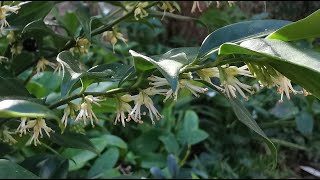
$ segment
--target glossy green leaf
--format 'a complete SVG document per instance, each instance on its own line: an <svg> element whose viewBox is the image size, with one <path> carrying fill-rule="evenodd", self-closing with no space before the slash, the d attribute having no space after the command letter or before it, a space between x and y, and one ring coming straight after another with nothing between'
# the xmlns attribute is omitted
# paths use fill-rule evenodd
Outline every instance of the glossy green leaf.
<svg viewBox="0 0 320 180"><path fill-rule="evenodd" d="M4 159L0 159L0 179L39 179L39 177L29 171L17 164L8 160Z"/></svg>
<svg viewBox="0 0 320 180"><path fill-rule="evenodd" d="M170 84L174 92L177 87L179 77L179 73L180 69L186 65L190 64L195 58L198 51L198 48L194 47L190 47L188 48L178 48L171 50L164 54L150 57L145 56L136 52L132 50L129 51L131 54L135 59L135 61L140 58L141 61L141 59L149 63L149 65L147 63L146 68L141 70L148 70L152 68L151 64L153 64L162 74L167 80Z"/></svg>
<svg viewBox="0 0 320 180"><path fill-rule="evenodd" d="M33 173L38 175L43 179L62 179L67 177L69 164L68 160L60 156L47 154L36 154L36 155L26 158L20 165Z"/></svg>
<svg viewBox="0 0 320 180"><path fill-rule="evenodd" d="M90 13L90 9L87 7L83 5L80 5L80 3L78 3L78 8L75 12L76 16L77 14L78 21L79 21L84 32L86 38L90 41L91 41L91 21L92 21Z"/></svg>
<svg viewBox="0 0 320 180"><path fill-rule="evenodd" d="M248 127L252 130L258 134L264 139L268 146L274 158L274 162L273 167L275 167L277 163L277 150L273 143L272 142L265 134L262 129L261 129L253 118L249 111L246 109L239 99L235 98L228 98L232 108L236 115L239 120Z"/></svg>
<svg viewBox="0 0 320 180"><path fill-rule="evenodd" d="M52 133L50 140L60 145L60 146L72 148L82 149L91 151L98 154L99 152L92 143L87 136L80 134L69 132L64 132L63 134L59 133Z"/></svg>
<svg viewBox="0 0 320 180"><path fill-rule="evenodd" d="M219 46L224 43L231 42L238 43L250 39L265 36L286 25L292 22L289 21L277 20L255 20L253 21L249 21L241 22L225 26L213 32L206 37L203 42L199 50L198 57L211 57L215 60Z"/></svg>
<svg viewBox="0 0 320 180"><path fill-rule="evenodd" d="M46 89L45 88L45 87L40 84L36 82L29 82L26 87L29 92L35 96L35 97L40 98L44 97L47 93Z"/></svg>
<svg viewBox="0 0 320 180"><path fill-rule="evenodd" d="M272 39L276 39L284 41L291 41L309 38L315 38L320 37L319 20L320 22L320 10L317 10L317 11L313 13L305 18L298 21L285 26L279 29L268 36L265 38Z"/></svg>
<svg viewBox="0 0 320 180"><path fill-rule="evenodd" d="M69 162L69 171L76 170L80 169L81 168L90 160L98 156L98 154L87 150L83 150L71 148L67 148L62 152L62 156L63 156L70 159ZM99 137L95 138L90 139L90 140L98 151L100 153L104 150L107 145L107 143L104 136Z"/></svg>
<svg viewBox="0 0 320 180"><path fill-rule="evenodd" d="M49 109L45 106L34 102L32 102L25 100L3 100L1 101L0 102L0 117L5 117L3 118L10 117L33 117L31 118L39 117L46 118L50 119L50 118L58 120L59 119L55 114L54 112Z"/></svg>
<svg viewBox="0 0 320 180"><path fill-rule="evenodd" d="M6 78L0 77L0 85L1 83L0 90L0 100L6 97L11 96L19 96L30 97L30 94L27 89L23 86L23 82L21 80L14 78Z"/></svg>
<svg viewBox="0 0 320 180"><path fill-rule="evenodd" d="M39 19L43 19L51 10L55 4L55 2L53 1L32 1L21 3L20 9L19 9L17 14L13 13L10 14L7 18L7 20L11 26L21 29L26 25L31 22Z"/></svg>
<svg viewBox="0 0 320 180"><path fill-rule="evenodd" d="M82 78L83 84L88 85L94 82L107 81L120 81L123 77L129 71L131 66L117 63L111 64L104 64L93 67L87 71L80 69L83 65L68 51L64 51L59 53L57 57L57 61L62 64L63 72L63 78L61 88L61 97L66 96L72 89L75 84Z"/></svg>
<svg viewBox="0 0 320 180"><path fill-rule="evenodd" d="M122 149L127 149L127 145L125 141L123 141L120 137L112 135L105 135L105 141L106 141L108 146L114 146L118 147Z"/></svg>
<svg viewBox="0 0 320 180"><path fill-rule="evenodd" d="M119 151L118 149L113 147L109 149L105 152L95 161L93 165L88 172L88 178L98 177L103 175L103 174L106 170L111 169L115 166L118 160L119 156Z"/></svg>
<svg viewBox="0 0 320 180"><path fill-rule="evenodd" d="M219 54L247 54L245 55L264 57L263 62L269 64L278 71L292 81L296 83L306 89L307 91L312 93L315 97L320 98L320 80L319 82L320 74L320 53L313 50L304 48L304 49L299 48L289 43L282 41L278 40L264 39L254 39L243 42L239 45L228 43L225 44L220 47ZM250 61L254 61L261 62L261 58L252 59L252 57ZM225 61L220 63L227 63L228 60Z"/></svg>
<svg viewBox="0 0 320 180"><path fill-rule="evenodd" d="M62 51L64 52L60 52L57 57L57 61L62 65L63 73L63 78L61 86L61 96L63 97L67 95L73 86L80 78L83 75L84 71L80 69L81 65L79 61L74 58L70 51Z"/></svg>
<svg viewBox="0 0 320 180"><path fill-rule="evenodd" d="M303 111L304 112L300 112L300 114L295 118L296 124L298 131L305 135L311 135L312 131L313 131L314 121L312 115L310 113Z"/></svg>

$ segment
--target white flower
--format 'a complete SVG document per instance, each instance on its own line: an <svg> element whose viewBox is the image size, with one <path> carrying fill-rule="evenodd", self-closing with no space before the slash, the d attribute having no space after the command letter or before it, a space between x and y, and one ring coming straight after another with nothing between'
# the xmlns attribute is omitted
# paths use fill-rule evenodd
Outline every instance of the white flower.
<svg viewBox="0 0 320 180"><path fill-rule="evenodd" d="M252 88L253 87L246 84L240 82L235 76L237 75L241 75L249 77L253 77L250 71L246 70L248 69L247 65L246 65L239 67L239 68L235 66L228 66L230 67L225 66L221 67L222 72L221 73L217 67L216 67L204 69L197 71L197 72L201 78L202 79L212 84L210 78L211 77L217 77L220 79L221 85L225 89L218 88L220 87L214 86L216 87L223 92L230 98L236 98L236 90L243 98L248 99L248 98L243 91L244 90L250 93L251 94L253 94Z"/></svg>
<svg viewBox="0 0 320 180"><path fill-rule="evenodd" d="M275 86L277 86L278 90L277 90L280 95L281 93L281 97L279 101L281 104L283 101L283 97L284 93L285 93L288 100L290 100L290 93L297 94L302 94L306 91L298 91L294 90L291 84L291 81L287 78L277 71L277 76L271 76L271 78ZM305 94L307 94L306 92Z"/></svg>
<svg viewBox="0 0 320 180"><path fill-rule="evenodd" d="M36 72L37 74L44 71L47 65L48 65L52 68L54 69L58 66L54 63L53 63L42 57L37 63L36 68Z"/></svg>
<svg viewBox="0 0 320 180"><path fill-rule="evenodd" d="M138 95L132 96L133 99L135 103L135 105L131 112L130 112L129 116L136 121L141 123L141 106L144 105L148 108L150 117L153 125L155 124L155 123L153 119L153 115L155 116L157 120L159 120L163 117L162 116L157 110L154 106L152 99L149 97L158 93L156 89L154 88L147 88L147 89L140 91Z"/></svg>
<svg viewBox="0 0 320 180"><path fill-rule="evenodd" d="M168 99L173 96L175 101L177 101L178 92L180 88L187 88L191 93L197 97L199 97L200 96L196 93L204 93L209 89L196 86L191 83L191 80L185 79L180 79L175 92L174 93L172 89L158 89L158 94L162 94L166 96L166 97L164 100L164 102ZM170 85L166 79L156 76L152 75L151 77L148 77L148 80L153 81L148 84L152 85L155 89L156 88L164 86L170 86Z"/></svg>
<svg viewBox="0 0 320 180"><path fill-rule="evenodd" d="M13 132L9 131L8 127L6 126L4 126L4 129L2 131L2 138L0 133L0 140L1 138L4 143L9 143L7 144L12 145L18 142L12 137L12 134L16 134Z"/></svg>
<svg viewBox="0 0 320 180"><path fill-rule="evenodd" d="M223 75L222 79L220 76L220 80L222 80L222 84L224 87L228 97L231 98L231 97L236 98L236 93L234 92L238 91L238 92L241 96L247 100L248 100L248 98L242 90L242 89L246 91L251 94L255 93L252 91L251 90L252 88L253 87L246 84L240 82L235 76L237 75L241 75L249 77L253 77L251 73L248 69L247 65L245 65L241 67L232 66L224 68L222 66L223 70Z"/></svg>
<svg viewBox="0 0 320 180"><path fill-rule="evenodd" d="M97 123L99 121L95 114L94 113L92 109L92 107L91 103L93 103L99 106L102 106L96 101L101 101L97 98L92 96L93 95L89 95L84 98L84 102L82 103L80 107L80 111L78 115L75 120L76 121L80 120L78 119L82 119L84 120L84 124L86 125L86 121L88 117L89 118L91 122L92 127L94 128L93 117Z"/></svg>
<svg viewBox="0 0 320 180"><path fill-rule="evenodd" d="M33 140L34 141L34 145L37 146L37 144L41 144L41 142L39 140L39 134L41 139L43 136L42 130L44 130L46 134L50 137L50 135L49 133L53 131L50 127L47 126L44 119L40 118L38 118L34 120L26 120L28 119L26 118L21 118L21 122L19 126L16 131L16 132L20 132L20 137L23 133L26 134L26 130L29 129L33 128L33 135L29 141L30 144ZM26 121L28 122L27 123L26 125Z"/></svg>
<svg viewBox="0 0 320 180"><path fill-rule="evenodd" d="M132 111L132 108L128 102L133 101L133 97L131 95L127 94L125 95L124 95L119 98L118 99L118 105L116 113L117 113L116 120L115 118L114 125L118 124L117 123L117 122L121 122L124 128L125 126L125 119L128 123L131 119L131 115L130 117L129 115L127 119L125 113L129 113L128 114ZM136 122L141 123L143 122L135 119L133 120L137 121Z"/></svg>
<svg viewBox="0 0 320 180"><path fill-rule="evenodd" d="M19 132L20 134L20 138L22 135L23 134L27 135L26 134L26 129L27 131L26 124L27 118L26 117L22 117L21 120L21 122L16 131L16 133Z"/></svg>
<svg viewBox="0 0 320 180"><path fill-rule="evenodd" d="M18 6L11 6L5 5L1 7L0 8L0 29L2 32L3 27L8 27L10 26L8 22L6 21L6 17L8 14L6 13L11 12L12 12L17 14L19 9L21 8Z"/></svg>
<svg viewBox="0 0 320 180"><path fill-rule="evenodd" d="M64 110L64 114L61 120L61 121L65 126L66 128L68 119L69 115L72 118L76 117L75 116L75 111L78 111L79 109L78 105L72 104L74 103L69 102L67 106Z"/></svg>

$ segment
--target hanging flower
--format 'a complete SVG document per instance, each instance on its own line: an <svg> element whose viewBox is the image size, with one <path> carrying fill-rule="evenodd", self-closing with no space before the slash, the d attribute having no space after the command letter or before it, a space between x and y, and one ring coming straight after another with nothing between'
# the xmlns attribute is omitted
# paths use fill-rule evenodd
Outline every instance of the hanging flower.
<svg viewBox="0 0 320 180"><path fill-rule="evenodd" d="M133 97L131 95L127 94L125 95L124 95L119 98L118 99L118 104L116 114L117 112L116 120L115 118L114 125L118 124L117 123L117 122L121 122L124 128L125 126L125 121L129 122L131 120L131 116L127 116L129 117L127 119L125 113L129 113L128 114L132 111L132 107L130 106L129 102L133 101ZM138 123L142 123L143 122L136 119L133 119L134 121Z"/></svg>
<svg viewBox="0 0 320 180"><path fill-rule="evenodd" d="M265 63L255 63L249 62L251 63L247 63L249 70L253 73L254 77L258 79L260 86L270 88L276 86L278 92L281 96L280 97L279 103L283 102L283 95L285 94L288 100L290 100L290 93L297 94L302 94L306 95L310 94L305 90L299 91L294 90L289 79L276 70L270 65Z"/></svg>
<svg viewBox="0 0 320 180"><path fill-rule="evenodd" d="M161 4L162 2L161 7L159 4L158 7L164 11L164 13L162 17L162 21L167 11L170 11L168 12L173 13L175 10L176 8L179 12L180 10L180 8L178 4L174 1L170 2L172 1L162 1Z"/></svg>
<svg viewBox="0 0 320 180"><path fill-rule="evenodd" d="M283 102L283 98L284 92L288 100L290 100L290 93L297 94L304 94L304 91L297 91L294 89L293 88L291 84L291 81L280 73L278 72L277 71L277 76L272 76L272 80L274 84L278 88L277 91L281 96L279 102L281 103Z"/></svg>
<svg viewBox="0 0 320 180"><path fill-rule="evenodd" d="M148 89L141 90L138 95L132 96L133 100L134 100L135 104L134 108L132 110L129 115L132 119L140 123L142 122L141 119L141 106L144 105L148 109L150 118L152 122L153 126L155 123L153 119L153 115L155 116L157 120L159 120L163 117L162 116L157 110L154 106L152 99L149 97L158 93L156 89L154 88L146 88Z"/></svg>
<svg viewBox="0 0 320 180"><path fill-rule="evenodd" d="M5 143L9 143L7 144L12 145L16 143L18 142L11 136L16 133L14 132L9 131L9 128L6 126L5 125L1 132L0 137L0 139Z"/></svg>
<svg viewBox="0 0 320 180"><path fill-rule="evenodd" d="M70 102L69 102L67 106L64 110L64 114L61 120L61 121L65 126L65 127L67 126L67 122L69 117L74 118L76 117L75 112L76 111L80 110L79 109L79 106Z"/></svg>
<svg viewBox="0 0 320 180"><path fill-rule="evenodd" d="M49 61L43 57L38 61L38 62L36 66L36 73L39 74L39 73L44 71L47 65L48 65L52 68L54 69L58 66L56 64Z"/></svg>
<svg viewBox="0 0 320 180"><path fill-rule="evenodd" d="M20 133L20 138L22 135L23 134L27 135L26 134L26 130L27 130L26 126L27 118L26 117L22 117L21 120L20 124L17 129L15 133L19 133L18 132Z"/></svg>
<svg viewBox="0 0 320 180"><path fill-rule="evenodd" d="M54 132L53 131L50 127L49 128L46 124L44 119L42 118L38 118L34 120L27 120L27 118L21 118L21 122L18 128L17 128L16 132L20 132L20 136L22 136L23 133L26 134L27 129L32 129L33 127L33 135L29 141L30 143L33 141L34 141L34 145L37 146L37 144L41 144L41 142L39 140L39 134L41 139L43 136L42 130L44 130L46 134L50 137L50 132ZM26 120L27 122L26 124Z"/></svg>
<svg viewBox="0 0 320 180"><path fill-rule="evenodd" d="M118 39L124 42L125 44L127 41L128 40L124 38L122 33L117 32L114 28L113 31L108 31L104 32L102 36L103 36L103 40L104 38L106 42L107 41L111 43L113 47L113 53L115 53L114 49L116 42L117 44Z"/></svg>
<svg viewBox="0 0 320 180"><path fill-rule="evenodd" d="M80 38L79 40L79 37L76 41L76 43L75 47L74 47L69 50L73 53L78 53L82 55L83 54L87 54L91 44L89 40L85 38Z"/></svg>
<svg viewBox="0 0 320 180"><path fill-rule="evenodd" d="M148 16L148 14L146 10L143 8L146 8L148 6L148 2L139 2L137 6L136 7L135 11L134 12L134 16L136 20L139 20L139 18L141 19ZM137 16L141 15L140 16L140 17Z"/></svg>
<svg viewBox="0 0 320 180"><path fill-rule="evenodd" d="M180 79L175 92L174 93L172 89L159 89L158 91L159 93L157 94L162 94L166 96L164 100L165 103L170 97L174 97L174 100L177 101L178 92L180 88L187 88L191 93L197 97L199 97L200 96L196 93L205 93L208 89L193 85L191 82L191 80L185 79ZM147 79L152 82L148 83L154 87L154 88L158 88L164 86L170 86L170 85L166 79L156 76L153 75Z"/></svg>
<svg viewBox="0 0 320 180"><path fill-rule="evenodd" d="M4 27L8 27L10 26L8 22L6 21L6 17L8 14L6 13L10 12L15 13L17 14L19 9L21 8L18 6L13 6L3 5L5 6L1 6L0 9L0 29L2 32L3 28Z"/></svg>
<svg viewBox="0 0 320 180"><path fill-rule="evenodd" d="M243 83L242 83L234 76L239 75L241 75L249 77L253 77L250 71L246 70L248 69L247 65L246 65L239 67L239 68L235 66L225 67L227 68L221 68L223 72L221 73L222 77L220 75L220 79L222 79L222 85L224 86L225 90L226 93L229 98L234 97L232 98L236 98L236 93L234 92L238 91L238 92L241 96L247 100L248 100L248 98L242 90L242 89L246 91L251 94L255 93L251 90L252 88L253 87Z"/></svg>
<svg viewBox="0 0 320 180"><path fill-rule="evenodd" d="M80 107L80 111L78 115L75 120L76 121L80 120L78 119L83 119L85 125L86 125L86 121L88 117L89 118L92 126L94 129L93 117L97 123L98 122L99 122L98 118L97 118L92 109L92 105L91 104L93 103L100 107L101 105L98 103L96 102L101 101L97 98L92 96L93 95L89 95L84 98L84 102L82 103Z"/></svg>

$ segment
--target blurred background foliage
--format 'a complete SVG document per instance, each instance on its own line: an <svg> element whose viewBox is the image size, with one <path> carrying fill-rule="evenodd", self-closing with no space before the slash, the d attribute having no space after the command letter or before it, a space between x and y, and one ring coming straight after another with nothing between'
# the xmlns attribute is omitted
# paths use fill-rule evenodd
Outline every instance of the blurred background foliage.
<svg viewBox="0 0 320 180"><path fill-rule="evenodd" d="M278 164L276 169L272 169L267 165L271 163L270 153L261 138L238 121L227 100L222 96L211 91L199 98L194 98L186 91L181 93L176 104L171 100L156 108L165 116L153 126L149 122L140 125L131 123L125 127L113 125L115 107L111 101L104 103L101 109L96 107L95 111L101 121L95 128L85 127L76 123L70 126L68 133L72 134L77 133L81 142L81 134L88 136L98 152L61 146L58 132L54 133L52 142L38 146L24 146L25 141L20 137L18 146L12 147L4 143L1 144L1 156L17 163L42 178L111 178L122 177L139 178L143 177L154 178L288 178L310 178L314 177L300 169L300 165L309 166L320 170L320 132L319 126L320 102L312 96L293 96L290 101L286 100L281 104L277 103L279 96L275 89L261 89L245 103L257 122L271 140L276 144L278 151ZM181 1L179 4L182 10L181 15L199 18L206 26L194 21L165 17L164 19L151 17L145 18L143 22L129 21L122 23L117 27L128 39L127 45L121 42L116 44L114 54L112 50L112 45L101 41L101 36L95 37L89 53L81 58L88 68L98 64L120 62L127 64L132 63L128 50L130 49L150 55L160 54L176 47L200 46L202 41L208 34L221 27L241 21L272 18L295 21L308 15L320 7L320 3L298 1L290 2L244 1L236 2L231 8L227 2L221 2L219 9L214 2L209 8L203 7L203 12L190 13L192 2ZM75 12L76 7L88 5L91 15L106 16L117 8L108 3L98 2L63 2L56 5L45 20L65 26L64 30L53 25L52 29L59 33L74 36L79 33L80 27ZM47 102L51 102L57 98L61 81L58 75L48 71L32 78L27 87L28 91L39 98L48 96ZM88 88L92 91L98 91L112 87L112 83L95 83ZM32 70L19 76L24 80ZM162 104L160 98L154 100L155 104ZM316 40L313 45L317 48ZM5 42L5 37L0 40Z"/></svg>

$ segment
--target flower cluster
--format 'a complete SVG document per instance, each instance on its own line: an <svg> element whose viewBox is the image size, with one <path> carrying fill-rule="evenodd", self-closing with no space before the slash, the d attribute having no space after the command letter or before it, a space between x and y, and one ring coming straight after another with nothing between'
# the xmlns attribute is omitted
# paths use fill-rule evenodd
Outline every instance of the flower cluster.
<svg viewBox="0 0 320 180"><path fill-rule="evenodd" d="M0 7L0 30L2 31L4 27L8 27L10 26L6 19L6 15L7 16L9 12L15 13L17 14L19 9L21 8L18 6L12 6L4 5Z"/></svg>
<svg viewBox="0 0 320 180"><path fill-rule="evenodd" d="M53 63L49 61L43 57L41 57L38 61L36 67L36 74L40 74L39 73L44 71L46 68L46 66L50 66L51 68L55 69L54 71L55 73L58 69L59 71L59 75L60 73L60 69L58 64Z"/></svg>
<svg viewBox="0 0 320 180"><path fill-rule="evenodd" d="M239 68L235 66L228 66L216 67L204 69L197 71L197 72L201 79L202 79L212 84L211 79L209 78L215 77L220 79L221 87L214 86L216 87L223 92L230 98L236 98L236 90L243 98L248 99L248 98L243 91L244 90L251 94L253 94L252 88L253 87L246 84L240 82L235 76L240 75L251 77L253 77L250 71L246 70L248 69L247 65L245 65Z"/></svg>
<svg viewBox="0 0 320 180"><path fill-rule="evenodd" d="M69 117L74 119L75 118L75 121L83 120L84 125L88 124L87 123L87 120L89 120L93 128L94 126L94 120L97 122L99 122L98 118L97 118L92 109L92 103L93 103L100 107L101 105L97 102L101 101L100 99L91 95L90 95L83 97L83 102L79 105L69 102L67 106L64 110L64 113L62 118L61 121L65 126L66 127L67 126L67 122L69 118ZM76 116L75 116L75 112L79 110L79 114Z"/></svg>
<svg viewBox="0 0 320 180"><path fill-rule="evenodd" d="M27 133L27 129L29 132L29 129L33 129L33 134L29 142L30 144L33 140L35 146L37 146L37 144L41 144L40 140L39 139L39 134L41 139L42 137L43 139L43 134L42 129L46 133L49 138L50 136L49 132L53 132L53 130L49 127L47 125L44 119L42 118L37 118L33 120L29 120L28 118L23 117L22 119L21 117L21 122L19 126L16 131L16 133L20 133L20 136Z"/></svg>
<svg viewBox="0 0 320 180"><path fill-rule="evenodd" d="M87 54L91 44L89 40L85 38L80 38L79 40L79 37L76 41L76 43L75 47L71 48L70 50L72 53Z"/></svg>

